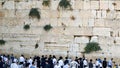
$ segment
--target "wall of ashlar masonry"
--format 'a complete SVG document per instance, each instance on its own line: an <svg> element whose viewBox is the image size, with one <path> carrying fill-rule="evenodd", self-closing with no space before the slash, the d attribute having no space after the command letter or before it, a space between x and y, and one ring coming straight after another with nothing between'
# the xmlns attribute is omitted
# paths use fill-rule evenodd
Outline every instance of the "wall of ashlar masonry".
<svg viewBox="0 0 120 68"><path fill-rule="evenodd" d="M81 52L83 52L86 45L86 43L94 41L99 43L102 49L101 51L90 54L88 55L93 56L104 56L119 57L118 55L120 52L119 50L120 46L120 23L119 25L120 19L120 1L118 0L71 0L71 4L73 9L72 11L68 10L62 10L58 11L57 8L58 4L61 0L51 0L51 4L50 7L46 7L42 5L42 0L0 0L0 39L4 39L6 42L5 46L1 46L0 48L0 52L2 53L6 53L23 54L31 55L36 54L40 55L45 54L49 54L62 55L66 56L67 55L67 51L69 51L69 55L74 56L82 56ZM29 17L29 13L31 8L38 8L41 14L41 18L40 20L34 19L30 19ZM51 24L53 27L50 31L46 32L43 28L46 24ZM30 24L30 29L26 31L22 27L26 24ZM36 50L35 48L35 44L38 42L39 46ZM76 18L73 20L70 18L72 17Z"/></svg>

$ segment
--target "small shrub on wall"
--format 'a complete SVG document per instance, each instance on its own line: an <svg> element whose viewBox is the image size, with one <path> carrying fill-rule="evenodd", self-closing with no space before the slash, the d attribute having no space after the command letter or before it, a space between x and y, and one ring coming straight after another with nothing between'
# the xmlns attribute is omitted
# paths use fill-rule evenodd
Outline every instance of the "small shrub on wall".
<svg viewBox="0 0 120 68"><path fill-rule="evenodd" d="M87 43L87 44L85 48L84 47L85 53L90 53L94 51L98 51L101 50L101 49L98 43L96 42L91 42Z"/></svg>
<svg viewBox="0 0 120 68"><path fill-rule="evenodd" d="M30 29L30 25L29 24L25 24L27 25L24 25L23 29L24 27L24 30L26 30Z"/></svg>
<svg viewBox="0 0 120 68"><path fill-rule="evenodd" d="M40 14L37 8L32 8L29 13L29 15L30 17L40 19Z"/></svg>
<svg viewBox="0 0 120 68"><path fill-rule="evenodd" d="M1 39L0 40L0 45L3 45L7 42L5 40Z"/></svg>
<svg viewBox="0 0 120 68"><path fill-rule="evenodd" d="M45 31L49 31L52 27L49 23L48 25L45 25L44 28Z"/></svg>
<svg viewBox="0 0 120 68"><path fill-rule="evenodd" d="M39 47L38 43L35 44L35 49Z"/></svg>
<svg viewBox="0 0 120 68"><path fill-rule="evenodd" d="M45 6L50 6L50 0L43 0L42 5Z"/></svg>
<svg viewBox="0 0 120 68"><path fill-rule="evenodd" d="M58 9L59 11L59 7L63 9L72 9L71 6L70 2L67 0L62 0L59 2Z"/></svg>

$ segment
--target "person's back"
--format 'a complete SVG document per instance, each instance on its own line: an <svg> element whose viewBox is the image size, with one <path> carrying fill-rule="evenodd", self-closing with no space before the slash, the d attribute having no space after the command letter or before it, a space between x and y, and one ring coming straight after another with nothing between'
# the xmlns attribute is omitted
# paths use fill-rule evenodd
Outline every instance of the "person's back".
<svg viewBox="0 0 120 68"><path fill-rule="evenodd" d="M33 63L35 62L32 62L32 66L31 64L29 68L36 68L35 64Z"/></svg>
<svg viewBox="0 0 120 68"><path fill-rule="evenodd" d="M12 63L10 67L11 68L18 68L18 65L16 63Z"/></svg>
<svg viewBox="0 0 120 68"><path fill-rule="evenodd" d="M78 67L83 68L83 59L81 58L79 58L80 62L79 64L80 66Z"/></svg>
<svg viewBox="0 0 120 68"><path fill-rule="evenodd" d="M91 60L90 58L89 67L89 68L93 68L92 58Z"/></svg>
<svg viewBox="0 0 120 68"><path fill-rule="evenodd" d="M4 63L2 62L2 58L0 56L0 68L5 68L3 67Z"/></svg>
<svg viewBox="0 0 120 68"><path fill-rule="evenodd" d="M107 66L107 62L105 57L104 60L102 64L103 68L106 68Z"/></svg>

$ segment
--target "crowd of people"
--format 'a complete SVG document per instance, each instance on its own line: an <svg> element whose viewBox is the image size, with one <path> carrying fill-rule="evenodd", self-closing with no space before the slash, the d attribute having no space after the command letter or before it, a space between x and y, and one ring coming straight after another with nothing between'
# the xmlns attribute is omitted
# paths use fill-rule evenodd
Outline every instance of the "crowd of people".
<svg viewBox="0 0 120 68"><path fill-rule="evenodd" d="M1 54L0 57L0 68L120 68L119 65L114 62L113 63L113 58L112 58L109 60L105 59L107 58L101 59L100 58L94 59L90 59L88 60L87 58L83 57L82 58L80 57L81 58L76 57L73 59L69 57L66 57L64 58L61 56L57 59L55 55L51 55L47 56L48 55L36 56L27 58L22 55L19 57L18 58L13 55L14 54L9 55L5 55Z"/></svg>

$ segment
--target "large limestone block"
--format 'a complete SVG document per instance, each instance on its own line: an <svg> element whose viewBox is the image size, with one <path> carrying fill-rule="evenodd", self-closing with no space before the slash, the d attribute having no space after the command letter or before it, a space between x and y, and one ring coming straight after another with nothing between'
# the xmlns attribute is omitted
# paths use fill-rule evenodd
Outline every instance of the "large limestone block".
<svg viewBox="0 0 120 68"><path fill-rule="evenodd" d="M109 12L107 12L106 18L114 20L112 19L115 19L117 17L116 12L117 11L112 10Z"/></svg>
<svg viewBox="0 0 120 68"><path fill-rule="evenodd" d="M75 39L75 43L88 43L89 41L89 37L75 37L74 41Z"/></svg>
<svg viewBox="0 0 120 68"><path fill-rule="evenodd" d="M50 7L50 9L54 11L55 10L57 10L59 2L61 1L59 0L51 0L51 4L52 3Z"/></svg>
<svg viewBox="0 0 120 68"><path fill-rule="evenodd" d="M64 27L68 26L70 21L71 21L70 18L59 18L58 21L58 26Z"/></svg>
<svg viewBox="0 0 120 68"><path fill-rule="evenodd" d="M59 43L68 43L72 42L74 37L71 35L59 35L58 42Z"/></svg>
<svg viewBox="0 0 120 68"><path fill-rule="evenodd" d="M79 18L75 17L75 20L71 20L69 23L70 28L72 26L80 27L84 24L81 23L83 23L81 18Z"/></svg>
<svg viewBox="0 0 120 68"><path fill-rule="evenodd" d="M85 18L83 18L82 21L82 25L83 27L87 27L89 24L89 19Z"/></svg>
<svg viewBox="0 0 120 68"><path fill-rule="evenodd" d="M120 44L120 37L115 37L115 41L114 39L115 43L116 44Z"/></svg>
<svg viewBox="0 0 120 68"><path fill-rule="evenodd" d="M4 6L0 5L0 9L3 9L3 7ZM0 1L0 4L2 4L2 1Z"/></svg>
<svg viewBox="0 0 120 68"><path fill-rule="evenodd" d="M98 27L94 27L93 30L93 35L104 36L110 36L110 34L111 28L106 28L100 27L102 28Z"/></svg>
<svg viewBox="0 0 120 68"><path fill-rule="evenodd" d="M59 26L54 26L49 32L49 34L54 35L59 35L64 34L64 28Z"/></svg>
<svg viewBox="0 0 120 68"><path fill-rule="evenodd" d="M90 2L88 1L84 1L83 6L84 4L84 10L86 10L90 9Z"/></svg>
<svg viewBox="0 0 120 68"><path fill-rule="evenodd" d="M73 53L79 52L79 49L80 45L75 43L70 43L69 46L69 52L75 52Z"/></svg>
<svg viewBox="0 0 120 68"><path fill-rule="evenodd" d="M47 18L43 18L39 19L39 20L35 18L36 19L30 19L27 21L25 22L29 24L31 23L31 25L38 27L45 27L43 26L47 25L51 23L51 19Z"/></svg>
<svg viewBox="0 0 120 68"><path fill-rule="evenodd" d="M120 10L120 1L115 1L115 5L116 3L115 8L116 10Z"/></svg>
<svg viewBox="0 0 120 68"><path fill-rule="evenodd" d="M86 43L80 43L79 46L79 50L80 52L84 52L84 49L86 45Z"/></svg>
<svg viewBox="0 0 120 68"><path fill-rule="evenodd" d="M97 11L95 10L91 10L90 17L93 18L97 18Z"/></svg>
<svg viewBox="0 0 120 68"><path fill-rule="evenodd" d="M64 34L67 35L78 35L79 36L84 35L91 36L92 34L92 28L90 27L80 27L82 28L76 27L71 27L73 28L69 27L65 29Z"/></svg>
<svg viewBox="0 0 120 68"><path fill-rule="evenodd" d="M110 27L115 28L113 27L118 28L119 28L120 24L119 26L119 20L114 20L114 21L109 19L107 20L105 20L105 27Z"/></svg>
<svg viewBox="0 0 120 68"><path fill-rule="evenodd" d="M94 19L89 19L88 22L88 27L93 27L95 22Z"/></svg>
<svg viewBox="0 0 120 68"><path fill-rule="evenodd" d="M75 5L74 9L83 9L83 8L84 4L83 6L84 2L85 1L77 0L76 0L74 5Z"/></svg>
<svg viewBox="0 0 120 68"><path fill-rule="evenodd" d="M13 1L6 1L3 6L3 9L9 9L10 10L15 9L15 2Z"/></svg>
<svg viewBox="0 0 120 68"><path fill-rule="evenodd" d="M20 2L16 3L16 9L27 9L36 8L40 8L38 9L42 8L42 2L40 1L30 1L28 2Z"/></svg>
<svg viewBox="0 0 120 68"><path fill-rule="evenodd" d="M41 17L44 18L50 18L50 13L49 12L51 11L45 10L40 10Z"/></svg>
<svg viewBox="0 0 120 68"><path fill-rule="evenodd" d="M8 16L8 18L15 17L15 11L13 10L4 10L6 19Z"/></svg>
<svg viewBox="0 0 120 68"><path fill-rule="evenodd" d="M57 24L58 19L56 18L51 18L50 21L51 26L56 26L54 27L58 26L58 22Z"/></svg>
<svg viewBox="0 0 120 68"><path fill-rule="evenodd" d="M71 0L70 3L72 8L74 9L75 8L75 4L76 0Z"/></svg>
<svg viewBox="0 0 120 68"><path fill-rule="evenodd" d="M90 42L98 42L98 37L96 36L92 36L90 40Z"/></svg>
<svg viewBox="0 0 120 68"><path fill-rule="evenodd" d="M105 23L104 19L95 19L95 26L98 27L104 27L105 26L104 22Z"/></svg>
<svg viewBox="0 0 120 68"><path fill-rule="evenodd" d="M20 18L24 18L29 17L29 14L30 10L27 10L19 9L15 12L17 13L14 13L16 17Z"/></svg>
<svg viewBox="0 0 120 68"><path fill-rule="evenodd" d="M90 9L99 9L99 1L89 1L91 2L90 7Z"/></svg>
<svg viewBox="0 0 120 68"><path fill-rule="evenodd" d="M97 11L97 18L102 18L102 11Z"/></svg>
<svg viewBox="0 0 120 68"><path fill-rule="evenodd" d="M118 11L116 11L116 19L120 19L120 12Z"/></svg>
<svg viewBox="0 0 120 68"><path fill-rule="evenodd" d="M75 12L67 11L61 11L59 12L62 18L64 18L68 17L69 18L73 13L73 16Z"/></svg>
<svg viewBox="0 0 120 68"><path fill-rule="evenodd" d="M110 10L114 10L114 7L117 5L114 5L114 1L108 1L109 3L109 8Z"/></svg>
<svg viewBox="0 0 120 68"><path fill-rule="evenodd" d="M57 11L50 10L50 18L54 18L52 19L57 18L61 17L60 16L59 17L60 13L61 12Z"/></svg>
<svg viewBox="0 0 120 68"><path fill-rule="evenodd" d="M108 9L109 5L109 2L108 4L109 1L100 1L100 9Z"/></svg>
<svg viewBox="0 0 120 68"><path fill-rule="evenodd" d="M49 51L58 51L67 52L69 48L68 49L68 44L45 44L45 49Z"/></svg>
<svg viewBox="0 0 120 68"><path fill-rule="evenodd" d="M102 18L106 18L107 13L104 9L101 13L102 15L101 14Z"/></svg>
<svg viewBox="0 0 120 68"><path fill-rule="evenodd" d="M54 35L49 35L43 34L42 36L41 34L40 40L41 40L46 43L51 43L52 44L53 43L57 43L58 42L58 38L60 38Z"/></svg>
<svg viewBox="0 0 120 68"><path fill-rule="evenodd" d="M9 28L4 26L1 26L0 33L9 33Z"/></svg>
<svg viewBox="0 0 120 68"><path fill-rule="evenodd" d="M79 14L80 18L89 19L91 16L91 11L87 10L82 10L78 13L81 13Z"/></svg>
<svg viewBox="0 0 120 68"><path fill-rule="evenodd" d="M5 15L4 11L0 11L0 18L5 16Z"/></svg>

